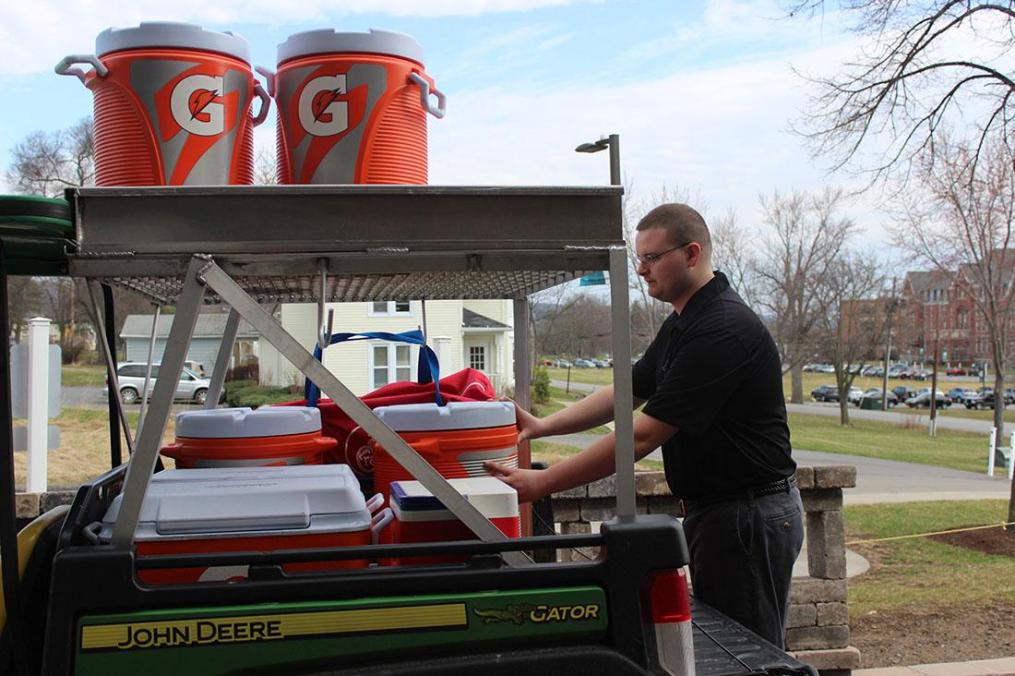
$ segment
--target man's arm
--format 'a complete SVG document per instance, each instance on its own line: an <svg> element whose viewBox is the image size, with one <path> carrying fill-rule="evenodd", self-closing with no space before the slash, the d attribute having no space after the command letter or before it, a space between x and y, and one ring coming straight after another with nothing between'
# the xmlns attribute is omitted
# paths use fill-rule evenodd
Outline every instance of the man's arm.
<svg viewBox="0 0 1015 676"><path fill-rule="evenodd" d="M545 418L538 418L520 407L516 406L516 414L519 431L519 441L543 437L580 432L608 422L614 418L613 397L613 385L600 388L584 398ZM635 406L640 405L641 401L636 400Z"/></svg>
<svg viewBox="0 0 1015 676"><path fill-rule="evenodd" d="M485 468L517 491L519 502L529 502L547 495L585 484L612 474L616 471L615 444L615 433L611 432L580 453L552 466L545 470L534 470L510 468L493 462L484 463ZM676 433L677 428L643 413L634 420L634 443L635 460L641 459Z"/></svg>

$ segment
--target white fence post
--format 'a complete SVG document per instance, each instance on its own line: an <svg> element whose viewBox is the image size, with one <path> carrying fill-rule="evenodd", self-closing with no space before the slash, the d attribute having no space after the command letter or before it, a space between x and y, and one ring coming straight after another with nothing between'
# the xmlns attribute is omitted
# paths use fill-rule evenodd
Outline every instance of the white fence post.
<svg viewBox="0 0 1015 676"><path fill-rule="evenodd" d="M996 427L992 427L990 432L988 448L988 458L987 475L991 477L993 476L995 465L995 445Z"/></svg>
<svg viewBox="0 0 1015 676"><path fill-rule="evenodd" d="M49 331L51 320L40 317L28 320L28 364L27 453L26 490L30 493L42 493L47 490L48 452L49 376Z"/></svg>

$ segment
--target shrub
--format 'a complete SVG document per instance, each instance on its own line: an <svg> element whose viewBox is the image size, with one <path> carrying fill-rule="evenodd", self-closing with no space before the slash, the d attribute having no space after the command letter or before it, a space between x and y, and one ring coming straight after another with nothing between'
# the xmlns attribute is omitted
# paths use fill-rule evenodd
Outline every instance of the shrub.
<svg viewBox="0 0 1015 676"><path fill-rule="evenodd" d="M542 366L537 366L532 375L532 398L535 403L540 404L547 404L550 400L550 377L546 368Z"/></svg>

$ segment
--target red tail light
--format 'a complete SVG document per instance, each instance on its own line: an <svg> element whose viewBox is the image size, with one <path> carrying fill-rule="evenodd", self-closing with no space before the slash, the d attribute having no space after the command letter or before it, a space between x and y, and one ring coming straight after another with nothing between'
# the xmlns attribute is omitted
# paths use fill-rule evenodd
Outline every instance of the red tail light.
<svg viewBox="0 0 1015 676"><path fill-rule="evenodd" d="M652 573L646 585L647 591L643 599L643 610L645 617L645 621L654 624L660 624L686 622L690 621L691 615L686 570L680 569L659 571Z"/></svg>

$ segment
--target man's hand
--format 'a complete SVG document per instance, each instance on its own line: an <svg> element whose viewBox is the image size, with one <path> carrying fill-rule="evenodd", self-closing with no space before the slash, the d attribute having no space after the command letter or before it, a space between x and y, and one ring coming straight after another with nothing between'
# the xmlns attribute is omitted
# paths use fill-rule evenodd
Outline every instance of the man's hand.
<svg viewBox="0 0 1015 676"><path fill-rule="evenodd" d="M519 442L538 438L544 436L545 425L543 419L539 418L512 401L515 405L516 417L516 421L519 432L518 439Z"/></svg>
<svg viewBox="0 0 1015 676"><path fill-rule="evenodd" d="M491 475L499 479L517 491L519 503L531 502L540 498L549 493L549 489L546 483L547 474L546 470L519 469L510 467L491 461L486 461L483 466Z"/></svg>

